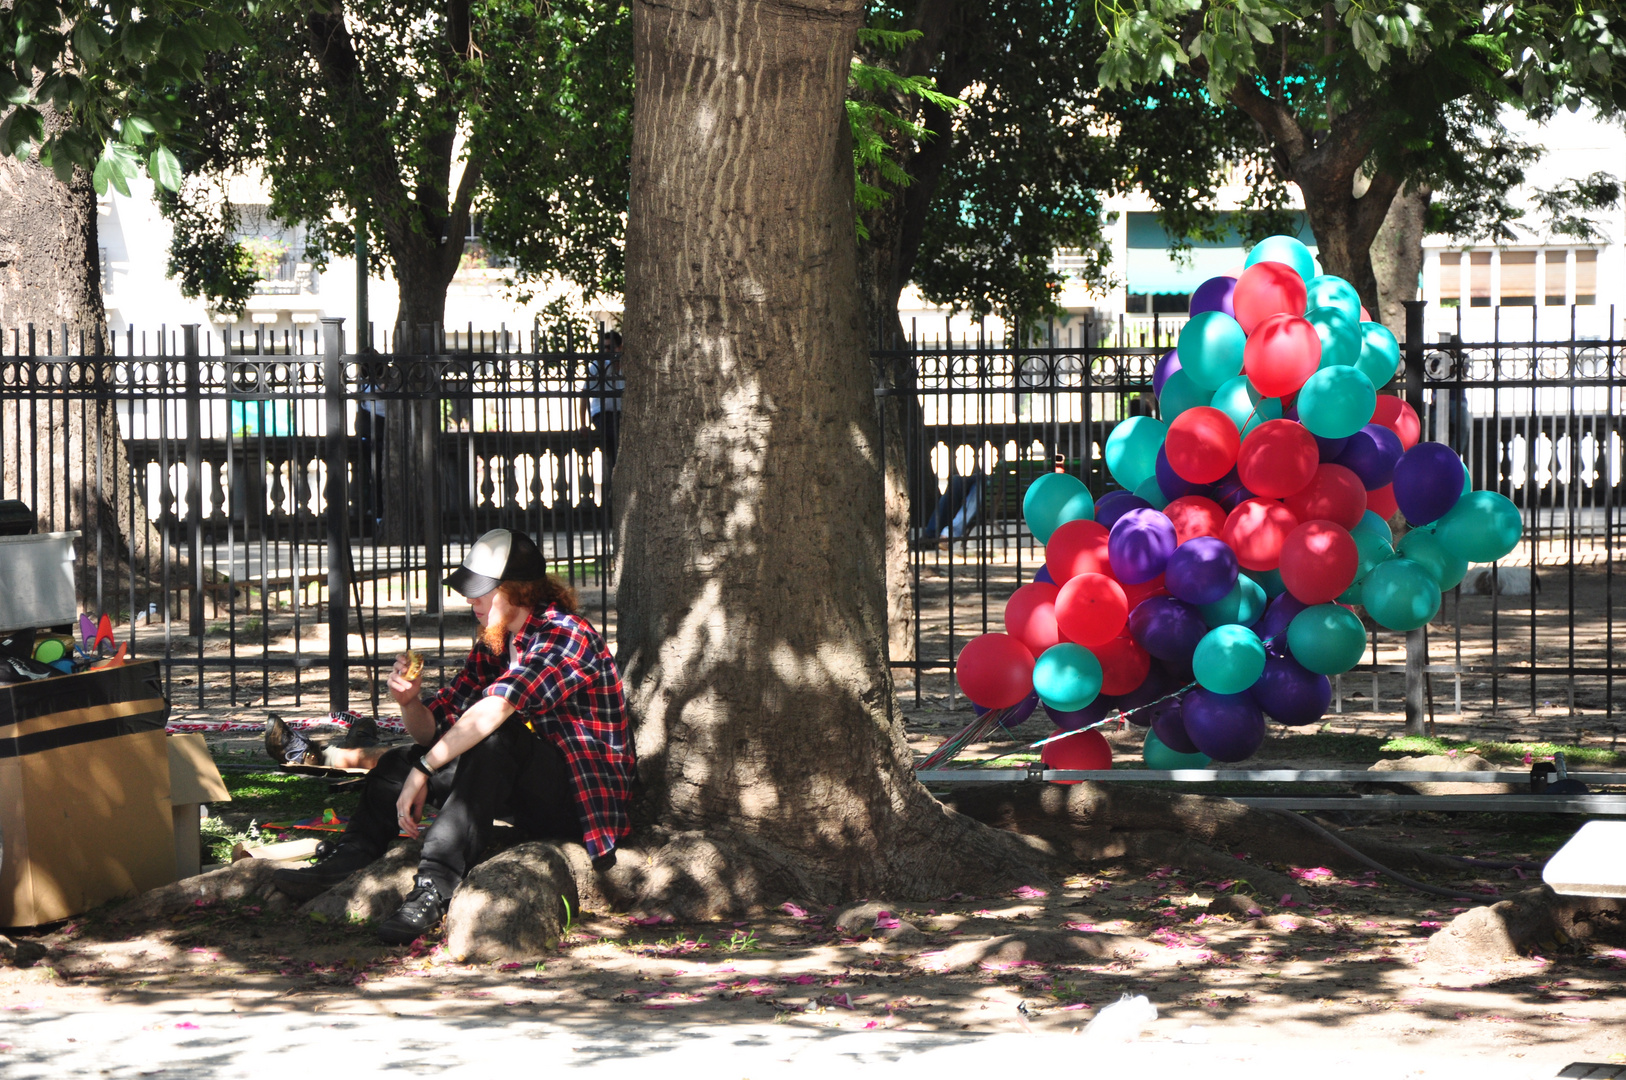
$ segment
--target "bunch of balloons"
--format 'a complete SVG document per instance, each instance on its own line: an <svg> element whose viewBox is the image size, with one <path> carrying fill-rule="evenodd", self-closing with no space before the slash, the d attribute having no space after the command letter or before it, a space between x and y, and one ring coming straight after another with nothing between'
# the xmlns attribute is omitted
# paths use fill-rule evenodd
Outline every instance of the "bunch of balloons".
<svg viewBox="0 0 1626 1080"><path fill-rule="evenodd" d="M1118 422L1104 448L1106 466L1120 487L1096 501L1078 478L1057 472L1036 479L1024 496L1023 518L1045 548L1046 564L1005 606L1005 630L968 641L957 662L958 685L980 709L1006 709L1012 726L1042 707L1061 729L1089 729L1117 711L1149 730L1143 753L1150 767L1176 768L1245 760L1263 743L1267 716L1290 726L1317 722L1331 701L1330 676L1351 669L1364 655L1367 637L1355 605L1386 629L1405 631L1425 626L1472 562L1490 562L1510 554L1523 533L1520 512L1501 494L1471 490L1467 469L1449 446L1423 441L1416 411L1396 396L1378 394L1400 367L1399 343L1385 327L1369 320L1352 285L1332 275L1317 275L1309 249L1292 237L1276 236L1256 245L1239 274L1209 279L1192 295L1191 318L1153 375L1162 419L1140 416ZM1106 740L1091 732L1045 744L1042 759L1053 768L1109 768ZM1410 527L1397 544L1388 523L1399 512Z"/></svg>

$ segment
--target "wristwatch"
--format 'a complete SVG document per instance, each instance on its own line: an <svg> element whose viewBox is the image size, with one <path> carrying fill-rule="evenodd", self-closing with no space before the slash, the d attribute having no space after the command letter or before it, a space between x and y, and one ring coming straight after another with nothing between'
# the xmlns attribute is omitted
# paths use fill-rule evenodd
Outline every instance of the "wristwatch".
<svg viewBox="0 0 1626 1080"><path fill-rule="evenodd" d="M420 756L412 760L412 768L423 773L427 777L432 777L435 773L435 769L427 765L426 756Z"/></svg>

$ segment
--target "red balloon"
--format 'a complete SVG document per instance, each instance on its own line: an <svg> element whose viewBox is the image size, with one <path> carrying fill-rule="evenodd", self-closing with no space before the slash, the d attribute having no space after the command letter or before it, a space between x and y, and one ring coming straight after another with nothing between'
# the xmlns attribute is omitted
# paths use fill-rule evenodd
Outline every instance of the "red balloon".
<svg viewBox="0 0 1626 1080"><path fill-rule="evenodd" d="M1167 595L1164 575L1160 575L1149 581L1131 585L1122 585L1128 605L1131 611L1142 602L1155 596Z"/></svg>
<svg viewBox="0 0 1626 1080"><path fill-rule="evenodd" d="M1112 574L1108 554L1108 530L1098 522L1087 520L1076 520L1061 524L1052 534L1046 545L1046 564L1051 576L1060 586L1081 573Z"/></svg>
<svg viewBox="0 0 1626 1080"><path fill-rule="evenodd" d="M1100 662L1104 674L1100 693L1111 695L1127 694L1141 685L1150 671L1150 656L1130 637L1121 635L1090 649Z"/></svg>
<svg viewBox="0 0 1626 1080"><path fill-rule="evenodd" d="M1236 554L1239 565L1245 569L1261 571L1274 569L1279 565L1281 550L1286 538L1300 524L1292 512L1276 501L1263 498L1253 498L1240 503L1228 516L1221 538Z"/></svg>
<svg viewBox="0 0 1626 1080"><path fill-rule="evenodd" d="M1211 483L1223 477L1235 463L1240 444L1240 436L1235 422L1221 410L1207 406L1189 408L1169 423L1164 448L1170 466L1181 479L1198 484Z"/></svg>
<svg viewBox="0 0 1626 1080"><path fill-rule="evenodd" d="M1367 492L1367 508L1386 521L1398 513L1398 505L1393 494L1392 484Z"/></svg>
<svg viewBox="0 0 1626 1080"><path fill-rule="evenodd" d="M1123 588L1113 579L1097 573L1084 573L1074 577L1061 587L1055 606L1058 627L1065 639L1087 647L1103 644L1121 633L1127 622L1129 607Z"/></svg>
<svg viewBox="0 0 1626 1080"><path fill-rule="evenodd" d="M1055 606L1060 589L1050 583L1036 582L1019 587L1008 600L1004 610L1004 623L1007 633L1020 641L1036 656L1063 640L1058 629Z"/></svg>
<svg viewBox="0 0 1626 1080"><path fill-rule="evenodd" d="M1112 751L1104 736L1098 730L1090 729L1047 744L1041 748L1040 760L1048 769L1065 770L1104 770L1112 768ZM1079 781L1057 781L1067 785Z"/></svg>
<svg viewBox="0 0 1626 1080"><path fill-rule="evenodd" d="M1348 530L1360 522L1367 505L1367 493L1358 476L1346 467L1330 463L1318 466L1309 484L1296 493L1284 499L1284 504L1303 522L1319 519L1333 521Z"/></svg>
<svg viewBox="0 0 1626 1080"><path fill-rule="evenodd" d="M1293 597L1307 605L1328 603L1334 600L1353 583L1359 564L1358 548L1346 528L1330 520L1311 520L1299 525L1284 541L1280 554L1280 571L1283 584Z"/></svg>
<svg viewBox="0 0 1626 1080"><path fill-rule="evenodd" d="M1304 280L1290 267L1281 263L1265 261L1247 268L1239 277L1232 295L1232 302L1236 318L1245 333L1251 336L1256 328L1271 316L1281 314L1301 317L1306 310L1307 290ZM1273 393L1266 396L1280 396Z"/></svg>
<svg viewBox="0 0 1626 1080"><path fill-rule="evenodd" d="M1006 708L1019 702L1033 691L1032 673L1035 662L1034 654L1015 637L999 633L987 633L971 639L961 651L956 668L956 677L961 690L971 701L988 709Z"/></svg>
<svg viewBox="0 0 1626 1080"><path fill-rule="evenodd" d="M1298 493L1310 483L1318 469L1319 451L1314 436L1297 421L1272 420L1259 425L1244 441L1237 462L1238 478L1248 491L1265 498L1284 498Z"/></svg>
<svg viewBox="0 0 1626 1080"><path fill-rule="evenodd" d="M1416 412L1408 403L1393 395L1380 394L1377 398L1376 408L1371 422L1376 423L1394 432L1400 440L1403 448L1409 450L1420 440L1421 424Z"/></svg>
<svg viewBox="0 0 1626 1080"><path fill-rule="evenodd" d="M1225 511L1218 503L1206 497L1193 495L1183 497L1170 502L1163 511L1174 525L1178 543L1183 543L1192 538L1202 536L1219 537L1226 517Z"/></svg>
<svg viewBox="0 0 1626 1080"><path fill-rule="evenodd" d="M1318 369L1321 356L1320 338L1314 326L1298 315L1280 314L1267 317L1249 334L1244 349L1243 369L1253 386L1265 397L1283 397L1297 392Z"/></svg>
<svg viewBox="0 0 1626 1080"><path fill-rule="evenodd" d="M1372 321L1370 313L1363 304L1360 308L1360 321L1365 322Z"/></svg>

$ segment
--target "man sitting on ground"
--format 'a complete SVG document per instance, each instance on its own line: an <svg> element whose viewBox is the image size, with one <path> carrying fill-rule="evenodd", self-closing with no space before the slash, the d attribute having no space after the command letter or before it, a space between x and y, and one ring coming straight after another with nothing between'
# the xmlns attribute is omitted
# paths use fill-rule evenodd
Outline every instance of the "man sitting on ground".
<svg viewBox="0 0 1626 1080"><path fill-rule="evenodd" d="M480 537L461 566L445 582L470 600L480 628L462 672L428 701L420 700L421 675L409 680L407 657L398 659L388 682L414 746L390 750L366 777L359 806L341 838L310 867L277 871L273 878L281 891L302 900L316 895L380 858L399 830L416 839L425 801L438 804L441 812L427 832L413 889L398 910L378 927L383 941L408 944L441 921L454 890L482 854L496 816L508 816L528 836L581 840L598 869L613 865L615 845L629 832L628 806L635 768L620 677L602 637L576 613L575 593L549 574L537 545L525 534L498 529Z"/></svg>

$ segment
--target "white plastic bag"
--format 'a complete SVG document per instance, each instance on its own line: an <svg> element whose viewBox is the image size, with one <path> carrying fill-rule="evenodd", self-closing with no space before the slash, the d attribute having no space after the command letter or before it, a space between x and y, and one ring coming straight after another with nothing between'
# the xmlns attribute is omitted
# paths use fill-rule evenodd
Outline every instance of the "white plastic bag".
<svg viewBox="0 0 1626 1080"><path fill-rule="evenodd" d="M1131 996L1126 993L1118 1001L1103 1008L1090 1022L1082 1032L1083 1037L1114 1042L1134 1042L1157 1018L1157 1010L1144 995Z"/></svg>

